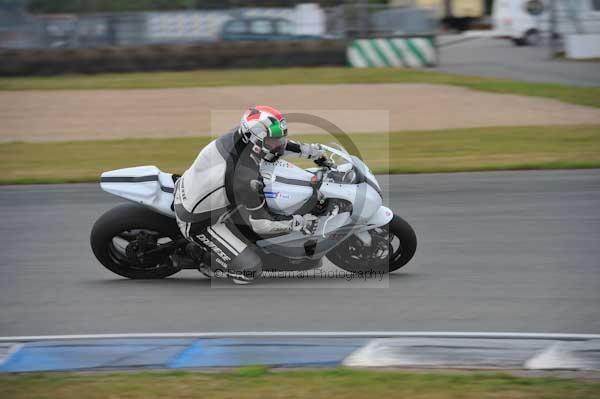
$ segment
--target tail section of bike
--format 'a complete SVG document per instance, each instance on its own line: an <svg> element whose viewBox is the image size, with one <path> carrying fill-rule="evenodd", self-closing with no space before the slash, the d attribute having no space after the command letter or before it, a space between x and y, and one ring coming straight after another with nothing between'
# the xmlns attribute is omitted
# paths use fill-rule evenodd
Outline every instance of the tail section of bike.
<svg viewBox="0 0 600 399"><path fill-rule="evenodd" d="M141 166L114 170L102 173L101 178L101 187L104 191L151 208L164 215L171 217L175 217L172 207L174 188L174 179L172 174L163 172L155 166Z"/></svg>

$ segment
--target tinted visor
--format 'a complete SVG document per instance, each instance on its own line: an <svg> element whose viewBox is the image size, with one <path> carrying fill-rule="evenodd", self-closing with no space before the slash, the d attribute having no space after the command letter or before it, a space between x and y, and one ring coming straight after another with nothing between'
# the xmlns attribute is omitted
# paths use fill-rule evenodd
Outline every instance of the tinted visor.
<svg viewBox="0 0 600 399"><path fill-rule="evenodd" d="M287 145L287 137L278 137L280 138L268 137L264 138L264 148L270 152L279 155L283 155L284 152Z"/></svg>

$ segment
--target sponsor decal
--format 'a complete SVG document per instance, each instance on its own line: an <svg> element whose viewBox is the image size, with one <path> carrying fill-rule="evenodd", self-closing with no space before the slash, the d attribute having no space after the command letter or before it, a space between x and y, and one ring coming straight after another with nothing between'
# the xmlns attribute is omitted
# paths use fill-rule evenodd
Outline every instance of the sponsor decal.
<svg viewBox="0 0 600 399"><path fill-rule="evenodd" d="M200 234L196 236L201 242L213 252L219 256L223 261L231 261L231 259L226 253L203 234ZM222 265L226 267L225 263Z"/></svg>
<svg viewBox="0 0 600 399"><path fill-rule="evenodd" d="M277 198L284 199L290 199L290 195L286 193L280 192L264 192L265 199L266 198L273 199Z"/></svg>
<svg viewBox="0 0 600 399"><path fill-rule="evenodd" d="M224 268L227 268L227 264L221 259L219 258L215 258L215 261Z"/></svg>

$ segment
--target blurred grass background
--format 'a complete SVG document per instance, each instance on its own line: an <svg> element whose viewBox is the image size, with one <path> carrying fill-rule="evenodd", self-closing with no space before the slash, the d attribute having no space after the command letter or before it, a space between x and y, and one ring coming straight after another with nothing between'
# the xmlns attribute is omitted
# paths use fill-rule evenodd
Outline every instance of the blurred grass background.
<svg viewBox="0 0 600 399"><path fill-rule="evenodd" d="M554 84L521 82L490 78L454 75L413 69L381 68L312 67L314 68L279 68L216 70L202 70L178 72L130 73L87 75L68 75L44 77L30 77L0 78L0 90L68 90L105 89L152 89L215 86L239 86L304 84L383 83L426 83L459 86L481 91L550 98L569 103L596 107L600 107L600 87L582 87Z"/></svg>
<svg viewBox="0 0 600 399"><path fill-rule="evenodd" d="M485 373L434 371L424 372L353 370L347 369L284 371L275 372L263 367L248 367L232 371L207 373L178 371L162 372L97 373L90 374L70 373L0 375L0 397L8 399L35 398L87 399L104 398L117 398L140 399L173 397L184 398L341 398L380 398L445 399L455 398L472 399L498 398L507 399L568 399L573 398L588 399L600 397L600 382L545 377L527 378L492 372Z"/></svg>
<svg viewBox="0 0 600 399"><path fill-rule="evenodd" d="M378 133L349 135L361 156L376 173L410 173L533 169L600 168L600 126L582 126L502 127L457 129L426 131L406 131L387 134ZM87 182L98 181L100 173L107 170L142 165L155 165L165 171L181 173L191 164L201 149L210 141L210 137L191 138L133 139L98 141L49 142L31 143L17 142L0 144L0 184ZM330 135L297 135L294 139L307 142L328 143L334 141Z"/></svg>

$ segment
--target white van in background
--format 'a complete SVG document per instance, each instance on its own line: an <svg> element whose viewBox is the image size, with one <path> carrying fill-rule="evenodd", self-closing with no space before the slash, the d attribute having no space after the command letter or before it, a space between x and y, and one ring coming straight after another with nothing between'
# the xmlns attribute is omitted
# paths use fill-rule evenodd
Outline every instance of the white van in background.
<svg viewBox="0 0 600 399"><path fill-rule="evenodd" d="M550 29L550 10L551 0L495 0L492 15L494 30L497 36L509 37L517 45L535 45L539 44L543 36L547 36ZM600 33L600 0L556 0L556 32L560 35L579 33Z"/></svg>

